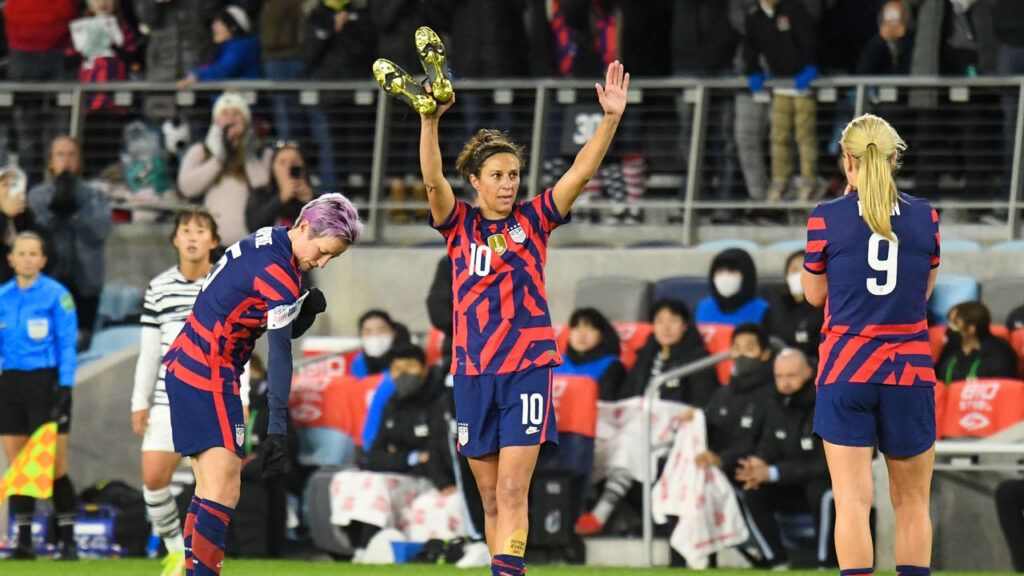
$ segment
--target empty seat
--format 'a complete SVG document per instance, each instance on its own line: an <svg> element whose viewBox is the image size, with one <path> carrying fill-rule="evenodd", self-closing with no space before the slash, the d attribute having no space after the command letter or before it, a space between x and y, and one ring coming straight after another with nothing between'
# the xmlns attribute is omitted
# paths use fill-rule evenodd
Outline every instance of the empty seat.
<svg viewBox="0 0 1024 576"><path fill-rule="evenodd" d="M775 250L784 250L790 253L804 250L806 245L806 239L792 239L790 240L778 241L768 245L766 249Z"/></svg>
<svg viewBox="0 0 1024 576"><path fill-rule="evenodd" d="M90 348L78 355L77 359L79 367L83 365L139 344L141 336L141 326L137 325L130 326L118 326L102 329L94 334L90 344Z"/></svg>
<svg viewBox="0 0 1024 576"><path fill-rule="evenodd" d="M584 278L577 283L575 297L575 308L593 307L600 311L611 321L646 321L650 305L651 287L650 282L632 277L618 276Z"/></svg>
<svg viewBox="0 0 1024 576"><path fill-rule="evenodd" d="M990 246L988 250L997 251L1024 251L1024 239L1015 240L998 243Z"/></svg>
<svg viewBox="0 0 1024 576"><path fill-rule="evenodd" d="M669 299L679 300L685 303L692 314L698 303L704 298L710 295L708 279L702 276L678 276L660 279L655 283L653 293L653 302Z"/></svg>
<svg viewBox="0 0 1024 576"><path fill-rule="evenodd" d="M111 326L137 323L142 315L144 292L136 286L122 283L108 283L103 286L98 306L96 330Z"/></svg>
<svg viewBox="0 0 1024 576"><path fill-rule="evenodd" d="M954 252L977 252L981 250L981 247L978 243L971 240L957 239L947 239L943 238L941 242L941 249L943 253Z"/></svg>
<svg viewBox="0 0 1024 576"><path fill-rule="evenodd" d="M1005 323L1009 314L1024 303L1024 278L997 278L983 281L981 287L981 296L985 305L989 308L993 322L1000 323Z"/></svg>
<svg viewBox="0 0 1024 576"><path fill-rule="evenodd" d="M932 296L928 303L928 309L936 317L936 321L944 323L950 308L962 302L979 300L979 288L977 283L972 277L956 275L940 275L937 278Z"/></svg>
<svg viewBox="0 0 1024 576"><path fill-rule="evenodd" d="M1005 379L980 379L971 381L959 381L950 385L946 402L942 434L945 437L987 437L1024 420L1024 381Z"/></svg>
<svg viewBox="0 0 1024 576"><path fill-rule="evenodd" d="M702 242L695 246L697 249L722 251L728 249L737 248L742 249L748 252L755 252L760 248L757 243L749 240L735 239L721 239Z"/></svg>

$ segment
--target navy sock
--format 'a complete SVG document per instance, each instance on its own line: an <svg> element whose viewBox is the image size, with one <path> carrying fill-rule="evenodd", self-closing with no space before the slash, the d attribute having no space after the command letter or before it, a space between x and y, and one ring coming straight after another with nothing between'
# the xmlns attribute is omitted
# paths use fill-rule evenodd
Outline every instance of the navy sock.
<svg viewBox="0 0 1024 576"><path fill-rule="evenodd" d="M525 558L518 556L501 554L493 556L491 566L492 576L521 576L525 574L526 569Z"/></svg>
<svg viewBox="0 0 1024 576"><path fill-rule="evenodd" d="M931 571L929 567L924 567L909 565L897 565L896 568L898 576L931 576Z"/></svg>
<svg viewBox="0 0 1024 576"><path fill-rule="evenodd" d="M872 575L874 570L872 566L867 568L858 568L854 569L840 570L840 576L865 576Z"/></svg>

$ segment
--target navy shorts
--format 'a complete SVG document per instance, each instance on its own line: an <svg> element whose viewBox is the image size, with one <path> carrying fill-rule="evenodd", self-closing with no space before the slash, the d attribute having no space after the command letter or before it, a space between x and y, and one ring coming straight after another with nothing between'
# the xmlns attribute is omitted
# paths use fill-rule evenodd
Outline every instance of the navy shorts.
<svg viewBox="0 0 1024 576"><path fill-rule="evenodd" d="M206 390L189 385L168 370L165 376L165 383L170 409L172 434L175 451L185 456L192 456L214 447L222 447L235 452L239 457L243 457L246 434L242 404L238 395Z"/></svg>
<svg viewBox="0 0 1024 576"><path fill-rule="evenodd" d="M552 369L548 367L537 367L509 374L469 376L454 375L454 392L459 450L462 455L473 458L496 453L503 447L541 445L546 442L557 443L556 420L552 403Z"/></svg>
<svg viewBox="0 0 1024 576"><path fill-rule="evenodd" d="M915 456L928 450L936 442L936 424L934 390L930 387L843 383L818 386L814 419L814 432L824 440L833 444L848 446L878 447L885 455L899 458Z"/></svg>

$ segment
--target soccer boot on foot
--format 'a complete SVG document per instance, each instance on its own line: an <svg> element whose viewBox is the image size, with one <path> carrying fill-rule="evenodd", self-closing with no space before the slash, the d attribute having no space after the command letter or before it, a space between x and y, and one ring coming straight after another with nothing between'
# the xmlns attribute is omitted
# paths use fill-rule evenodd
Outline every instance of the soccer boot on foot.
<svg viewBox="0 0 1024 576"><path fill-rule="evenodd" d="M163 559L161 576L183 576L185 572L185 560L184 551L179 552L170 553Z"/></svg>
<svg viewBox="0 0 1024 576"><path fill-rule="evenodd" d="M78 561L79 558L77 542L71 541L73 542L63 542L60 547L58 554L55 558L55 560L62 561Z"/></svg>
<svg viewBox="0 0 1024 576"><path fill-rule="evenodd" d="M451 74L448 68L445 48L439 36L430 27L420 27L415 34L415 44L422 65L428 77L432 90L431 95L439 102L448 102L454 96L454 89L450 78Z"/></svg>
<svg viewBox="0 0 1024 576"><path fill-rule="evenodd" d="M430 95L426 93L422 86L400 67L387 59L379 59L374 62L372 69L374 76L379 85L390 95L409 105L418 113L422 115L431 115L436 111L437 101Z"/></svg>
<svg viewBox="0 0 1024 576"><path fill-rule="evenodd" d="M19 542L19 545L12 549L8 559L15 560L36 560L36 554L31 546L22 546Z"/></svg>

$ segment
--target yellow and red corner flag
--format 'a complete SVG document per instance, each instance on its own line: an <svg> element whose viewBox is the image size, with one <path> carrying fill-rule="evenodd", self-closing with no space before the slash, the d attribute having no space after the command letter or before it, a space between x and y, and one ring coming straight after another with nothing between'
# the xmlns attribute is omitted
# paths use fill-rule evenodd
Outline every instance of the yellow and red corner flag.
<svg viewBox="0 0 1024 576"><path fill-rule="evenodd" d="M12 495L21 495L44 499L51 498L54 480L54 467L56 459L57 429L57 422L48 422L37 429L0 480L0 501Z"/></svg>

